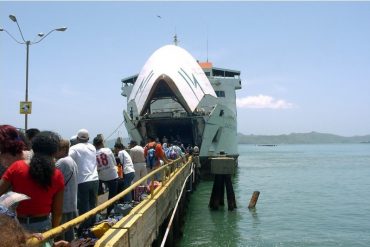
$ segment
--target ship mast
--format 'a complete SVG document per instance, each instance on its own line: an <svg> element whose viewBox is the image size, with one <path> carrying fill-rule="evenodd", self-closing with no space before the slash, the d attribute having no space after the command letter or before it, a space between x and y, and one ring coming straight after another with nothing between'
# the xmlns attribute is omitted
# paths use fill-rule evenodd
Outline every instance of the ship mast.
<svg viewBox="0 0 370 247"><path fill-rule="evenodd" d="M176 45L177 47L178 43L177 35L176 32L173 38L174 38L174 45Z"/></svg>

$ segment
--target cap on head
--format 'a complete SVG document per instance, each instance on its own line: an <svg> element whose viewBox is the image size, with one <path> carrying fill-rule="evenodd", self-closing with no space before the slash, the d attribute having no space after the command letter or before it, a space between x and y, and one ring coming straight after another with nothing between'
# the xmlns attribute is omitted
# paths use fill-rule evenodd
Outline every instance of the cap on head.
<svg viewBox="0 0 370 247"><path fill-rule="evenodd" d="M89 135L88 130L84 129L80 129L77 134L77 138L81 140L85 141L89 140Z"/></svg>

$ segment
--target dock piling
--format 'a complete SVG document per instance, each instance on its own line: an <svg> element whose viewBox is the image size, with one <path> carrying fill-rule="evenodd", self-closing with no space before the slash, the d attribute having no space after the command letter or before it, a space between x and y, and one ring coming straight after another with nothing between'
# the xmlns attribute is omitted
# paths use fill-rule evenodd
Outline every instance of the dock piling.
<svg viewBox="0 0 370 247"><path fill-rule="evenodd" d="M227 198L228 204L228 210L231 211L237 208L236 203L235 195L232 184L231 178L231 174L234 174L235 166L235 160L224 156L222 156L217 158L213 158L211 162L211 173L215 174L211 197L210 199L209 206L212 210L217 210L219 206L224 206L224 201L225 187L226 189Z"/></svg>
<svg viewBox="0 0 370 247"><path fill-rule="evenodd" d="M250 202L248 206L249 209L255 208L256 203L257 203L260 192L258 191L254 191L252 196L250 200Z"/></svg>

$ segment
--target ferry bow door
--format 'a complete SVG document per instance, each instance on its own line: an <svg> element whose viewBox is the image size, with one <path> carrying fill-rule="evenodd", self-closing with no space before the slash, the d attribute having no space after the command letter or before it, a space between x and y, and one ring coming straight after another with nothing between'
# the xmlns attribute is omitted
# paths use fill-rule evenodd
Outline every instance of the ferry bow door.
<svg viewBox="0 0 370 247"><path fill-rule="evenodd" d="M125 124L127 131L131 138L132 139L137 141L142 140L142 135L141 137L140 133L134 124L131 120L131 119L125 110L123 112Z"/></svg>

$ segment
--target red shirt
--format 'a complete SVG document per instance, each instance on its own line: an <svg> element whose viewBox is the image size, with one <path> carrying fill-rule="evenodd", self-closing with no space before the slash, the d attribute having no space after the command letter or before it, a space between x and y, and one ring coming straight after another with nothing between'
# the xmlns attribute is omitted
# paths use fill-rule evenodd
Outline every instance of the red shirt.
<svg viewBox="0 0 370 247"><path fill-rule="evenodd" d="M147 144L144 148L144 155L146 158L148 150L154 146L155 145L156 145L155 148L155 155L158 161L160 159L164 160L164 156L165 156L164 152L162 148L162 145L159 143L153 142L151 142Z"/></svg>
<svg viewBox="0 0 370 247"><path fill-rule="evenodd" d="M29 174L29 166L24 160L20 160L13 163L7 170L4 174L2 178L10 183L14 192L22 193L32 198L28 200L21 201L17 207L17 214L24 216L41 215L46 215L51 213L52 205L53 198L56 193L64 189L64 179L62 174L59 169L55 169L52 178L52 182L51 186L47 189L38 184L33 180Z"/></svg>

